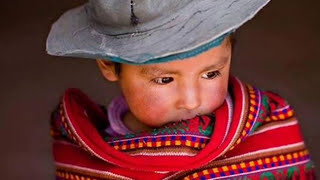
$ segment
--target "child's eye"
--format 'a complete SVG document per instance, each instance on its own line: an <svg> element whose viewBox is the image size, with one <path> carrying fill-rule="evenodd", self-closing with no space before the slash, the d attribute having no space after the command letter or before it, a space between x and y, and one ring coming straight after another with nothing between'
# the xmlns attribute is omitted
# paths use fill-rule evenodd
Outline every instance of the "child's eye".
<svg viewBox="0 0 320 180"><path fill-rule="evenodd" d="M161 77L153 79L152 80L152 81L158 84L165 85L163 84L167 84L173 81L174 79L171 77Z"/></svg>
<svg viewBox="0 0 320 180"><path fill-rule="evenodd" d="M221 74L220 73L219 71L210 71L212 72L208 72L202 75L201 77L205 79L213 79Z"/></svg>

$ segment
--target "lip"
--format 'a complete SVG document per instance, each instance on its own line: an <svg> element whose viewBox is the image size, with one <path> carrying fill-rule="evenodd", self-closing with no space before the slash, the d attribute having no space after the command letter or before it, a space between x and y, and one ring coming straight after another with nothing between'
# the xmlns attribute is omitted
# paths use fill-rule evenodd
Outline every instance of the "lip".
<svg viewBox="0 0 320 180"><path fill-rule="evenodd" d="M179 119L183 120L187 120L195 118L197 115L198 114L192 114L188 115L182 116L183 117Z"/></svg>

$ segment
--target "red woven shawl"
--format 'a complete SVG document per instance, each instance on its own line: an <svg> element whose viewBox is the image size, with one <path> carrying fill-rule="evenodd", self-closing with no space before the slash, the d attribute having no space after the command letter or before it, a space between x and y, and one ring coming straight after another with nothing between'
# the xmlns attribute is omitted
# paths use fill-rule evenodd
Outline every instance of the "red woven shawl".
<svg viewBox="0 0 320 180"><path fill-rule="evenodd" d="M232 178L243 179L285 178L290 179L314 179L313 165L310 161L308 152L305 147L292 107L281 98L273 93L261 91L249 85L245 85L235 78L231 78L229 92L233 98L232 103L225 102L221 107L214 112L215 118L213 123L209 123L213 120L207 116L196 117L188 122L186 128L169 131L156 130L156 131L130 135L116 138L105 138L99 131L99 126L107 121L107 116L100 106L93 102L83 93L77 89L68 89L64 94L56 114L52 119L53 152L56 165L56 175L57 179L123 179L228 179ZM198 129L193 127L202 125Z"/></svg>

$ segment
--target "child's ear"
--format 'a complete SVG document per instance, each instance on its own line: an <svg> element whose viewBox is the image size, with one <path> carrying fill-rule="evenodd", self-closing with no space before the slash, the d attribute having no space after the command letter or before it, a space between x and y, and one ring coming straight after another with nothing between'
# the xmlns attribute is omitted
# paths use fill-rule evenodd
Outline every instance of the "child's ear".
<svg viewBox="0 0 320 180"><path fill-rule="evenodd" d="M107 60L97 59L96 61L100 70L102 74L107 80L112 81L117 81L119 79L118 76L115 71L115 67L113 62Z"/></svg>

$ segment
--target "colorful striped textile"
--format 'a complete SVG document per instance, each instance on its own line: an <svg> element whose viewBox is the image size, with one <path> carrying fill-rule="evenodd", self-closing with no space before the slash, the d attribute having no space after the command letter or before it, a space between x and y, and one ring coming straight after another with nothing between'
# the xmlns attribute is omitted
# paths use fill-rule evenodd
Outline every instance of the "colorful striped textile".
<svg viewBox="0 0 320 180"><path fill-rule="evenodd" d="M53 153L56 166L56 180L94 180L117 179L183 179L188 180L195 179L199 180L212 179L252 180L257 179L295 179L310 180L315 179L314 168L300 132L293 108L279 96L271 92L262 91L252 86L244 84L236 78L230 77L229 92L231 98L227 98L222 106L209 115L199 116L189 120L176 123L172 123L151 131L134 134L128 134L117 137L109 137L103 133L108 124L108 119L105 109L93 102L83 93L77 89L67 89L60 103L53 114L51 124L51 134L53 138Z"/></svg>

